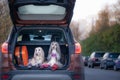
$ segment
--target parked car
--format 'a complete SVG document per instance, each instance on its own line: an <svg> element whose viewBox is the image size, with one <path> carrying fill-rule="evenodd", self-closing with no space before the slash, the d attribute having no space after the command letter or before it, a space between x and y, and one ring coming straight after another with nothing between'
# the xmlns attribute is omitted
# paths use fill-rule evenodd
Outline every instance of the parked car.
<svg viewBox="0 0 120 80"><path fill-rule="evenodd" d="M115 62L114 62L120 54L119 53L111 52L106 52L101 60L100 66L101 70L103 67L104 69L113 68L115 64Z"/></svg>
<svg viewBox="0 0 120 80"><path fill-rule="evenodd" d="M2 44L3 63L2 70L2 79L0 80L49 80L62 80L60 79L67 80L84 80L84 67L81 54L81 48L80 44L76 41L75 40L72 33L70 29L70 25L71 19L73 15L73 11L75 3L75 0L8 0L9 2L10 11L11 17L12 20L14 25L7 40ZM51 47L60 49L58 53L60 55L56 56L55 54L57 49L56 50L55 49L53 54L54 55L49 56L50 49L51 51L50 46L51 42L55 42L54 41L58 43L61 47ZM43 53L44 51L44 59L42 63L38 65L36 65L38 62L34 56L35 55L33 54L38 52ZM53 65L51 61L51 63L46 62L50 59L51 56L54 58L53 63L57 58L56 64ZM43 58L42 56L41 58L37 58L38 60ZM35 56L37 56L40 54L36 54ZM58 46L56 45L58 44L54 45L52 46ZM59 64L61 65L59 67L58 63ZM61 56L60 54L61 51Z"/></svg>
<svg viewBox="0 0 120 80"><path fill-rule="evenodd" d="M114 69L115 71L120 70L120 54L117 59L115 61Z"/></svg>
<svg viewBox="0 0 120 80"><path fill-rule="evenodd" d="M88 67L94 68L94 66L99 66L100 64L100 60L103 56L105 53L106 52L99 51L95 51L97 52L93 52L90 56L88 60Z"/></svg>
<svg viewBox="0 0 120 80"><path fill-rule="evenodd" d="M88 62L89 56L83 56L83 61L85 66L89 65L88 64Z"/></svg>

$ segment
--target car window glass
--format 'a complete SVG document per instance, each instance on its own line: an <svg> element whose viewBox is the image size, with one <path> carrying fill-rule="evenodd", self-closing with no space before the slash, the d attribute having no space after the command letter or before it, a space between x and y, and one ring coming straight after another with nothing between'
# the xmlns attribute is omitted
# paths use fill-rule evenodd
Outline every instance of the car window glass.
<svg viewBox="0 0 120 80"><path fill-rule="evenodd" d="M107 52L103 57L105 60L107 58L108 54Z"/></svg>
<svg viewBox="0 0 120 80"><path fill-rule="evenodd" d="M120 54L118 58L119 60L120 58Z"/></svg>
<svg viewBox="0 0 120 80"><path fill-rule="evenodd" d="M94 58L95 52L93 52L90 57L93 58Z"/></svg>
<svg viewBox="0 0 120 80"><path fill-rule="evenodd" d="M40 30L24 30L20 32L18 37L17 40L18 41L40 41L45 42L45 41L49 42L54 41L61 42L65 42L66 40L65 39L64 32L61 30L51 30L53 29L48 30L44 29L46 30L42 29Z"/></svg>
<svg viewBox="0 0 120 80"><path fill-rule="evenodd" d="M110 58L116 58L120 55L119 54L113 53L114 54L110 54L109 57Z"/></svg>
<svg viewBox="0 0 120 80"><path fill-rule="evenodd" d="M95 57L101 57L105 54L103 53L97 53L96 52Z"/></svg>
<svg viewBox="0 0 120 80"><path fill-rule="evenodd" d="M64 18L66 14L66 9L64 7L56 5L45 5L41 6L37 5L26 5L18 7L18 11L17 12L20 19L25 20L60 20L64 19Z"/></svg>
<svg viewBox="0 0 120 80"><path fill-rule="evenodd" d="M20 35L17 39L17 41L22 41L22 35Z"/></svg>

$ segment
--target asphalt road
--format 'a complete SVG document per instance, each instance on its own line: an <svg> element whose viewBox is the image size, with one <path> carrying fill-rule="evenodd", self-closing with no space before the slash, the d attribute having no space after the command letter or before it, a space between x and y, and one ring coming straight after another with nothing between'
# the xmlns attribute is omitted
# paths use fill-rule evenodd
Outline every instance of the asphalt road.
<svg viewBox="0 0 120 80"><path fill-rule="evenodd" d="M94 69L86 67L85 68L85 80L120 80L120 71L108 70L103 70L102 68L102 70L98 68L94 68Z"/></svg>

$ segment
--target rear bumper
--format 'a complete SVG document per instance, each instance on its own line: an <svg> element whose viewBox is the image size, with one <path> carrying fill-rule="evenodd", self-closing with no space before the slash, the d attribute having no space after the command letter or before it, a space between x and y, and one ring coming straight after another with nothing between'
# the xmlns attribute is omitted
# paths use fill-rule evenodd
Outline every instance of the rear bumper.
<svg viewBox="0 0 120 80"><path fill-rule="evenodd" d="M120 69L120 64L116 64L115 66Z"/></svg>
<svg viewBox="0 0 120 80"><path fill-rule="evenodd" d="M8 80L77 80L73 78L73 74L76 74L74 72L68 71L57 71L43 70L45 71L41 70L42 71L38 70L28 70L30 71L26 70L28 71L20 70L22 71L18 70L20 71L16 70L18 71L12 71L8 73L10 76ZM84 80L84 76L82 75L85 73L80 73L80 78L82 78L78 80Z"/></svg>
<svg viewBox="0 0 120 80"><path fill-rule="evenodd" d="M70 76L62 74L57 75L59 74L17 74L19 75L15 75L11 80L62 80L60 79L65 80L72 80L70 77Z"/></svg>
<svg viewBox="0 0 120 80"><path fill-rule="evenodd" d="M99 61L96 61L95 60L94 65L99 66L100 64L100 62Z"/></svg>
<svg viewBox="0 0 120 80"><path fill-rule="evenodd" d="M114 62L108 62L106 63L108 67L113 67L115 65Z"/></svg>

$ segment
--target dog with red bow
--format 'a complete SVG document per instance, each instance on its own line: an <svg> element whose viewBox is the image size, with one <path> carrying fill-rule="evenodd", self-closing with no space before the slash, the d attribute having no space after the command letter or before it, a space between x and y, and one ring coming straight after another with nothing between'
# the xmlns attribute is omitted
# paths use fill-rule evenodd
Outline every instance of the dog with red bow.
<svg viewBox="0 0 120 80"><path fill-rule="evenodd" d="M61 57L61 54L60 47L58 43L58 42L53 41L52 43L51 41L51 43L48 54L47 61L48 59L47 63L45 63L42 65L48 67L49 66L53 69L57 69L62 67L63 65L63 63L62 65L60 61Z"/></svg>

